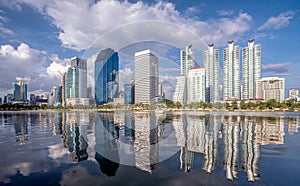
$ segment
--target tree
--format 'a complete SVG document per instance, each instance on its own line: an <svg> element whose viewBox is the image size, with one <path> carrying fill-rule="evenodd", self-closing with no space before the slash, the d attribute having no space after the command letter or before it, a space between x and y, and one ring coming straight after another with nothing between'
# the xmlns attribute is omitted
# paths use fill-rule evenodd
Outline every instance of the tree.
<svg viewBox="0 0 300 186"><path fill-rule="evenodd" d="M231 104L234 110L238 109L238 104L235 100L234 102L231 103L233 104Z"/></svg>
<svg viewBox="0 0 300 186"><path fill-rule="evenodd" d="M240 108L244 110L247 109L247 104L242 100L240 103Z"/></svg>

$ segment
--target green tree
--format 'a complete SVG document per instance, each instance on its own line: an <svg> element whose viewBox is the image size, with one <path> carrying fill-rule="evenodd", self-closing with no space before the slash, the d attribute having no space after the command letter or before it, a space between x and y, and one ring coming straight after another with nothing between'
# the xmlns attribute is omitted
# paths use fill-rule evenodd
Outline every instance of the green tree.
<svg viewBox="0 0 300 186"><path fill-rule="evenodd" d="M247 104L242 100L240 103L240 108L244 110L247 109Z"/></svg>

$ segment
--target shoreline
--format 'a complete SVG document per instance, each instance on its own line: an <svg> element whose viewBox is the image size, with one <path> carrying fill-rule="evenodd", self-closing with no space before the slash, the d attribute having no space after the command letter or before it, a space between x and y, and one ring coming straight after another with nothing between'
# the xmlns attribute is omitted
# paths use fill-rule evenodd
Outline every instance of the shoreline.
<svg viewBox="0 0 300 186"><path fill-rule="evenodd" d="M127 112L140 113L144 113L155 112L155 110L133 110L115 109L42 109L38 110L0 110L0 113L17 112L83 112L81 111L88 112ZM172 110L166 110L162 113L170 113L174 114L179 113L300 113L300 110L290 111L292 110L186 110L174 109L176 110L170 109ZM156 113L159 114L163 114L161 113Z"/></svg>

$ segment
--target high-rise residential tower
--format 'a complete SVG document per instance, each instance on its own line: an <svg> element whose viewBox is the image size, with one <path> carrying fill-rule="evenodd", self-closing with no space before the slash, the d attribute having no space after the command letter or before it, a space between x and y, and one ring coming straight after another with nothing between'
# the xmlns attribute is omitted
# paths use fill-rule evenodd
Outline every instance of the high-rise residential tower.
<svg viewBox="0 0 300 186"><path fill-rule="evenodd" d="M113 49L108 48L103 50L98 54L98 55L95 61L94 77L95 97L95 101L96 105L99 105L114 101L112 100L117 97L119 89L119 60L118 53L113 50Z"/></svg>
<svg viewBox="0 0 300 186"><path fill-rule="evenodd" d="M14 96L14 101L19 101L26 102L27 100L27 84L23 81L19 81L18 83L14 84L14 93L13 98Z"/></svg>
<svg viewBox="0 0 300 186"><path fill-rule="evenodd" d="M195 62L194 61L194 54L192 50L192 45L190 45L185 47L185 50L181 50L180 53L180 67L181 71L180 72L180 76L176 77L176 85L175 90L173 96L173 101L176 102L181 102L179 103L184 104L187 102L188 92L187 78L189 70L194 67Z"/></svg>
<svg viewBox="0 0 300 186"><path fill-rule="evenodd" d="M180 53L181 72L181 75L186 75L188 74L188 70L194 67L194 53L192 51L192 45L188 45L190 46L186 46L185 50L181 50Z"/></svg>
<svg viewBox="0 0 300 186"><path fill-rule="evenodd" d="M135 72L134 76L135 80L135 90L134 88L135 94L135 103L147 103L149 104L154 102L158 92L157 90L158 86L158 57L155 56L151 51L152 50L143 50L145 51L137 52L135 54Z"/></svg>
<svg viewBox="0 0 300 186"><path fill-rule="evenodd" d="M197 102L204 102L205 100L205 71L204 67L193 67L195 68L191 68L188 72L187 80L188 98L188 103Z"/></svg>
<svg viewBox="0 0 300 186"><path fill-rule="evenodd" d="M206 102L215 102L219 101L219 53L218 49L214 49L214 44L209 44L208 46L208 50L204 51L204 62L206 81L206 92L205 96Z"/></svg>
<svg viewBox="0 0 300 186"><path fill-rule="evenodd" d="M225 101L231 99L240 99L240 47L238 46L234 46L234 41L228 41L228 47L223 50L224 74L224 97L223 97Z"/></svg>
<svg viewBox="0 0 300 186"><path fill-rule="evenodd" d="M243 48L242 51L242 76L243 92L242 99L244 100L255 99L255 81L259 80L261 77L261 45L259 44L255 45L254 43L254 39L250 39L252 40L248 40L248 47Z"/></svg>
<svg viewBox="0 0 300 186"><path fill-rule="evenodd" d="M256 89L255 88L256 92L255 97L258 99L262 99L266 101L271 100L269 99L274 99L279 102L283 102L284 100L285 94L284 96L285 90L285 80L284 78L274 77L266 77L259 80L257 80L255 85Z"/></svg>

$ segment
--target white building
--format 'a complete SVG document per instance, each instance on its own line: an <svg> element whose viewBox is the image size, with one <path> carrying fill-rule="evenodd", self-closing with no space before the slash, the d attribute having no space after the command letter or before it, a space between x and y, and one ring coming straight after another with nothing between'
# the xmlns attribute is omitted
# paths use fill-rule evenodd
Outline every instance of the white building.
<svg viewBox="0 0 300 186"><path fill-rule="evenodd" d="M256 45L254 45L254 39L248 41L248 47L243 48L242 51L242 76L243 92L242 99L245 100L251 99L255 99L255 81L260 79L261 77L261 46L260 44Z"/></svg>
<svg viewBox="0 0 300 186"><path fill-rule="evenodd" d="M147 103L149 104L154 102L157 95L158 81L158 57L156 57L149 49L139 52L135 53L135 103Z"/></svg>
<svg viewBox="0 0 300 186"><path fill-rule="evenodd" d="M229 99L240 99L240 47L238 46L234 46L234 41L228 41L228 47L224 49L223 53L224 69L224 97L223 97L225 101Z"/></svg>
<svg viewBox="0 0 300 186"><path fill-rule="evenodd" d="M255 97L258 99L262 98L263 99L266 101L271 100L269 99L274 99L279 102L283 102L284 101L285 85L285 80L284 78L274 77L267 77L256 81L256 92Z"/></svg>
<svg viewBox="0 0 300 186"><path fill-rule="evenodd" d="M188 90L188 103L197 102L205 102L205 71L204 67L194 67L196 68L191 68L188 72L187 82Z"/></svg>
<svg viewBox="0 0 300 186"><path fill-rule="evenodd" d="M214 49L214 44L210 44L209 46L208 44L208 50L204 51L204 61L205 73L206 79L205 77L206 83L206 94L205 96L206 102L215 102L219 101L219 51L216 49Z"/></svg>
<svg viewBox="0 0 300 186"><path fill-rule="evenodd" d="M180 53L180 65L181 72L180 76L176 77L176 84L175 91L173 95L173 101L175 102L179 102L182 104L186 104L187 100L188 92L189 92L187 84L187 78L189 70L194 67L194 54L192 51L192 45L190 45L185 47L185 50L181 50Z"/></svg>
<svg viewBox="0 0 300 186"><path fill-rule="evenodd" d="M176 79L176 84L175 91L173 95L173 100L174 102L178 102L182 104L185 104L187 100L187 91L186 76L184 75L180 75L182 76L177 76Z"/></svg>
<svg viewBox="0 0 300 186"><path fill-rule="evenodd" d="M294 89L290 89L289 91L289 95L288 100L292 100L299 101L300 100L299 95L299 90Z"/></svg>
<svg viewBox="0 0 300 186"><path fill-rule="evenodd" d="M193 68L194 66L194 54L191 49L192 45L188 45L190 46L186 46L185 50L181 50L180 53L181 72L181 75L187 75L189 69Z"/></svg>

